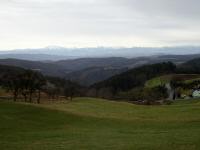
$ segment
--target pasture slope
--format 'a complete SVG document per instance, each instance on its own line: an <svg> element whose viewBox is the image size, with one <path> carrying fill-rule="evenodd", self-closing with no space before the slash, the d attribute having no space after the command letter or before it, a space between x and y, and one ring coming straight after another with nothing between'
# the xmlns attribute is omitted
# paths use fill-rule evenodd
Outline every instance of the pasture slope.
<svg viewBox="0 0 200 150"><path fill-rule="evenodd" d="M200 75L198 74L171 74L167 75L156 77L147 81L145 84L145 87L151 88L164 85L167 83L171 83L169 82L173 79L178 81L182 81L186 83L191 83L191 82L200 80Z"/></svg>
<svg viewBox="0 0 200 150"><path fill-rule="evenodd" d="M0 101L0 149L3 150L113 150L170 150L174 149L179 150L200 150L200 101L196 100L186 101L178 101L171 105L165 106L139 106L123 102L115 102L98 99L86 98L78 98L71 102L61 102L37 105L35 104L29 104Z"/></svg>

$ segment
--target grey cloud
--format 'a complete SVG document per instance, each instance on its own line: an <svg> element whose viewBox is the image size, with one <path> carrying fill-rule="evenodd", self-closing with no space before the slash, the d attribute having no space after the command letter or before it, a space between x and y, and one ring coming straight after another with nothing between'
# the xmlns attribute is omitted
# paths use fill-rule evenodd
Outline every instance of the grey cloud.
<svg viewBox="0 0 200 150"><path fill-rule="evenodd" d="M104 39L110 39L109 41L113 41L112 45L117 46L134 46L135 39L141 39L138 41L142 45L148 43L152 43L156 45L167 45L178 43L196 44L200 36L200 9L198 8L200 5L200 0L0 0L0 40L9 43L9 38L18 36L26 41L26 37L30 37L31 40L34 40L33 45L37 42L39 46L44 44L40 43L41 39L45 39L45 43L51 43L51 39L55 37L63 43L65 43L65 40L70 41L71 36L78 41L83 41L90 44L90 41L86 40L96 38L96 41L92 41L92 45L104 43ZM128 45L127 42L121 43L111 39L118 38L118 41L129 41ZM0 45L0 49L7 46L3 46ZM73 40L72 43L76 43ZM19 43L24 43L20 41Z"/></svg>

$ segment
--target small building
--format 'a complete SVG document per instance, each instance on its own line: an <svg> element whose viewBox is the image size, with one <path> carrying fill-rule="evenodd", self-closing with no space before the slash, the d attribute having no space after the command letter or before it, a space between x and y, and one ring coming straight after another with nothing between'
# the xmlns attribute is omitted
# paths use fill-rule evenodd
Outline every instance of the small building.
<svg viewBox="0 0 200 150"><path fill-rule="evenodd" d="M192 94L193 97L196 98L200 98L200 90L194 90Z"/></svg>

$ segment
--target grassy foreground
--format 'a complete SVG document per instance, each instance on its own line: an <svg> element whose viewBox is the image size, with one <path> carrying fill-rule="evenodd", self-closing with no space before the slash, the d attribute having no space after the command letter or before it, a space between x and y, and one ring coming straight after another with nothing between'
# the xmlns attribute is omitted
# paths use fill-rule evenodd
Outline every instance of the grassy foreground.
<svg viewBox="0 0 200 150"><path fill-rule="evenodd" d="M180 101L168 106L139 106L131 104L119 102L114 102L96 99L86 98L78 98L71 102L67 102L36 105L8 102L0 102L0 150L7 150L63 150L115 150L170 150L174 149L179 150L200 150L200 101Z"/></svg>

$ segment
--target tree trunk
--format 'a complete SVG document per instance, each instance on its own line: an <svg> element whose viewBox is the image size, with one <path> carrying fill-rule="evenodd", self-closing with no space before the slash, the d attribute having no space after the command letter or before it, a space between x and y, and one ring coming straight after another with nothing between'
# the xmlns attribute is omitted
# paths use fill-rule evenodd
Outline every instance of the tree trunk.
<svg viewBox="0 0 200 150"><path fill-rule="evenodd" d="M27 95L25 94L23 94L25 102L27 102Z"/></svg>
<svg viewBox="0 0 200 150"><path fill-rule="evenodd" d="M41 91L39 89L38 94L37 102L39 105L41 96Z"/></svg>
<svg viewBox="0 0 200 150"><path fill-rule="evenodd" d="M17 92L14 92L13 96L14 94L13 99L13 101L16 102L17 100L17 96L18 96Z"/></svg>
<svg viewBox="0 0 200 150"><path fill-rule="evenodd" d="M30 92L29 97L29 102L32 103L32 92Z"/></svg>

